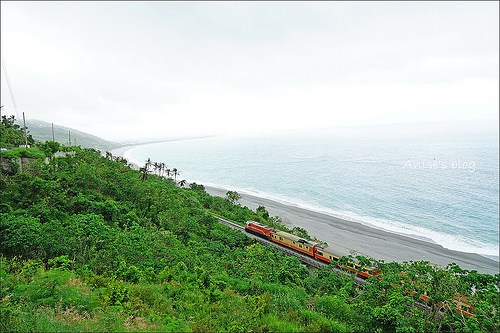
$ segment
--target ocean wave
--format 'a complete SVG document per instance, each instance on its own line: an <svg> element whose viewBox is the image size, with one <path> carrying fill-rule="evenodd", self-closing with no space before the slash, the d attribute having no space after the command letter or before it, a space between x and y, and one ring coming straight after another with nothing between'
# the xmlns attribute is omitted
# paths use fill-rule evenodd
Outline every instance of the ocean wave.
<svg viewBox="0 0 500 333"><path fill-rule="evenodd" d="M129 149L122 152L121 154L123 158L124 158L130 163L134 165L138 168L144 165L145 161L140 161L134 157L131 153L131 151L136 147L133 147Z"/></svg>
<svg viewBox="0 0 500 333"><path fill-rule="evenodd" d="M388 174L394 174L391 169L369 169L358 170L357 175L364 174L363 179L382 179L391 186L385 186L383 191L376 187L381 184L364 181L360 183L358 178L350 178L346 167L336 174L335 190L341 192L343 187L357 182L358 203L349 199L350 191L343 191L343 197L336 195L330 199L345 201L338 205L342 210L325 207L325 196L329 197L332 192L310 193L304 189L318 188L322 184L321 180L333 177L328 173L318 175L316 183L299 177L287 178L288 173L298 174L294 168L281 170L281 177L277 177L274 169L259 170L269 172L268 178L261 177L258 182L250 174L238 173L226 174L228 170L243 170L256 162L248 162L248 157L243 150L240 155L246 158L235 159L235 163L229 166L224 163L212 164L208 161L187 181L227 190L231 190L292 206L314 211L381 230L440 245L447 249L467 253L473 253L498 260L499 247L491 233L495 227L490 227L483 233L489 237L480 241L472 238L477 234L461 230L448 223L450 230L432 230L428 227L416 226L405 221L405 212L416 225L420 217L428 221L429 217L421 214L436 212L439 208L438 216L446 219L459 213L466 217L464 221L475 221L476 213L485 212L491 215L487 220L494 221L496 209L491 205L498 205L498 201L479 200L483 197L490 198L492 194L487 192L487 186L482 194L477 187L469 188L464 177L454 177L455 181L464 182L463 186L448 187L449 177L443 177L439 174L426 174L424 178L410 175L414 178L383 178ZM400 207L394 207L393 211L402 213L392 215L386 214L385 218L373 216L374 212L362 214L365 202L359 202L360 198L370 198L379 205L382 199L385 204L384 208L386 212L392 211L387 204L394 198L398 198ZM473 212L464 211L456 212L456 206L449 203L459 199L464 202L479 202L472 207L478 208L480 204L484 205L489 201L489 206ZM133 157L142 155L143 150L133 147L122 152L122 156L138 166L143 166L145 162ZM336 156L342 161L350 160L369 164L382 161L377 161L370 157L360 158L342 158L345 156ZM292 153L292 160L281 164L304 163ZM190 151L190 156L196 156L203 160L201 155L202 151ZM188 158L183 161L189 165L196 164L196 159ZM339 160L335 160L335 164L329 166L329 173L339 165ZM223 167L225 173L207 171L208 167L219 170ZM394 164L394 160L388 159L380 165ZM283 185L281 191L277 186L273 187L273 182ZM454 220L458 227L464 223L460 220ZM208 175L212 181L201 180ZM422 192L420 188L427 188L428 192ZM465 227L475 226L472 222ZM449 193L454 195L447 199ZM453 232L462 234L454 236ZM416 177L419 181L411 181ZM377 198L372 197L379 192ZM267 161L261 165L268 165ZM277 159L273 156L272 162Z"/></svg>
<svg viewBox="0 0 500 333"><path fill-rule="evenodd" d="M433 230L395 221L370 216L362 215L348 211L338 211L328 208L315 206L303 203L296 205L302 208L322 213L356 223L359 223L374 228L412 238L437 244L442 246L447 249L460 252L469 253L473 253L485 256L496 256L498 261L499 247L492 244L483 243L462 236L446 234L447 233L439 232Z"/></svg>
<svg viewBox="0 0 500 333"><path fill-rule="evenodd" d="M230 185L213 183L199 180L193 182L211 187L245 194L277 202L289 206L295 207L328 215L337 218L355 223L359 223L369 227L400 235L407 237L440 245L447 249L459 252L477 254L483 256L499 261L499 247L494 245L480 242L461 236L448 234L399 222L365 215L361 215L350 211L340 211L303 202L285 196L267 193L256 189L240 188Z"/></svg>

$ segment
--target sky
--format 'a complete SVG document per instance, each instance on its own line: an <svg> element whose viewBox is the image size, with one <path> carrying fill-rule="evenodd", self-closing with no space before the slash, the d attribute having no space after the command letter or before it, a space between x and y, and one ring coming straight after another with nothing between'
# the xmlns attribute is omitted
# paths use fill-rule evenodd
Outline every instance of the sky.
<svg viewBox="0 0 500 333"><path fill-rule="evenodd" d="M441 121L447 122L480 120L498 127L499 109L499 2L450 2L144 2L31 2L1 1L2 113L30 119L38 119L88 132L109 140L120 141L218 134L265 133L284 130L347 127ZM4 68L6 68L16 107L8 89Z"/></svg>

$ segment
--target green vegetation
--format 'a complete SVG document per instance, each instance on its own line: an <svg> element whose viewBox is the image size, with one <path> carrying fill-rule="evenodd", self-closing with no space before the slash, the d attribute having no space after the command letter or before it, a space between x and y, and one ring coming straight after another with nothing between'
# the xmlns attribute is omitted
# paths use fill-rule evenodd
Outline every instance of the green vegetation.
<svg viewBox="0 0 500 333"><path fill-rule="evenodd" d="M242 224L249 220L270 224L278 222L261 206L255 212L236 203L236 193L222 199L206 194L203 185L192 184L187 188L177 186L174 180L160 176L162 172L144 174L129 167L126 160L88 149L70 148L73 152L57 158L53 154L61 148L57 143L47 142L36 147L44 156L32 160L28 167L11 174L2 174L0 181L1 200L0 209L0 331L139 331L190 332L424 332L432 331L483 332L499 331L499 277L462 270L454 264L443 270L427 262L403 263L378 263L383 273L380 279L370 278L364 287L357 285L350 275L338 275L328 267L311 272L295 258L255 242L239 232L217 222L216 215ZM457 292L468 297L468 301L475 306L475 315L470 318L453 310L453 298ZM437 305L426 311L414 306L424 292L431 296L428 305ZM452 309L440 312L439 307Z"/></svg>
<svg viewBox="0 0 500 333"><path fill-rule="evenodd" d="M45 158L46 155L40 149L36 148L16 148L2 152L2 157L5 158L33 158L37 159L41 158Z"/></svg>
<svg viewBox="0 0 500 333"><path fill-rule="evenodd" d="M89 148L98 149L103 151L112 149L121 146L119 143L111 142L85 132L78 131L78 130L54 124L54 137L55 141L63 145L68 145L70 136L72 143L85 148ZM26 121L34 140L43 142L52 140L52 124L38 120L31 119Z"/></svg>
<svg viewBox="0 0 500 333"><path fill-rule="evenodd" d="M8 116L2 116L0 123L0 147L17 147L23 145L27 142L29 144L33 144L34 140L32 136L27 132L26 140L22 129L19 125L15 123L15 119L14 116L6 117Z"/></svg>

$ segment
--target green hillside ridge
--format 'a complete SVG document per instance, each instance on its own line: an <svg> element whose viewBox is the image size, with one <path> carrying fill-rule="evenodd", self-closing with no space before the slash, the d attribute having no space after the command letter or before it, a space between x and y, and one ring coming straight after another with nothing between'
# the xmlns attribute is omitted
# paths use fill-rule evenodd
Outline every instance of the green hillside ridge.
<svg viewBox="0 0 500 333"><path fill-rule="evenodd" d="M104 151L122 146L122 144L106 140L91 134L79 131L75 129L54 124L54 137L56 142L65 145L69 145L69 130L71 135L71 145L74 145L76 139L76 145L86 148L92 148ZM34 140L43 142L52 140L52 124L41 120L30 119L26 121L26 125Z"/></svg>
<svg viewBox="0 0 500 333"><path fill-rule="evenodd" d="M499 277L463 270L454 264L442 269L428 262L394 263L376 262L383 273L382 278L369 278L364 287L356 284L352 276L335 274L330 267L310 271L294 257L260 244L241 233L219 223L214 216L220 216L243 225L248 219L271 225L280 220L270 216L263 206L254 212L232 200L209 195L201 184L193 184L186 188L146 170L133 170L123 158L107 154L104 158L98 150L65 147L72 152L56 158L53 154L61 148L56 142L44 142L33 148L45 154L14 174L2 174L0 180L2 199L0 206L0 331L93 331L230 332L485 332L499 331ZM453 310L452 300L457 292L466 297L475 308L474 316L468 317ZM433 296L427 305L442 304L443 312L436 306L424 311L415 305L423 293Z"/></svg>
<svg viewBox="0 0 500 333"><path fill-rule="evenodd" d="M133 146L145 144L158 143L169 141L174 141L197 138L202 138L211 137L206 135L202 136L183 136L167 137L152 139L143 139L129 140L125 142L115 142L106 140L94 135L80 131L76 129L54 124L54 137L55 141L63 145L69 145L69 131L71 134L71 145L75 145L85 148L97 149L103 151L109 151L120 147ZM27 121L26 124L29 133L35 141L39 142L52 141L52 124L41 120L32 119ZM18 125L22 126L21 122L15 121Z"/></svg>

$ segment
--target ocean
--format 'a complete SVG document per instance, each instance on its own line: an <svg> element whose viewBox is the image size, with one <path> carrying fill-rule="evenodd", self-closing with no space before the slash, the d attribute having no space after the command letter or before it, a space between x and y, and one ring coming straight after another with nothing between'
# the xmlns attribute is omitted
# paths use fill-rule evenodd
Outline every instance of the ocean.
<svg viewBox="0 0 500 333"><path fill-rule="evenodd" d="M472 131L433 131L429 130L393 133L390 128L356 133L329 130L284 132L271 135L219 136L163 142L138 146L126 151L123 156L131 162L141 165L150 157L152 161L163 162L169 167L181 170L178 179L234 190L325 213L357 223L439 244L448 249L483 255L498 261L499 245L499 159L498 132L479 133Z"/></svg>

